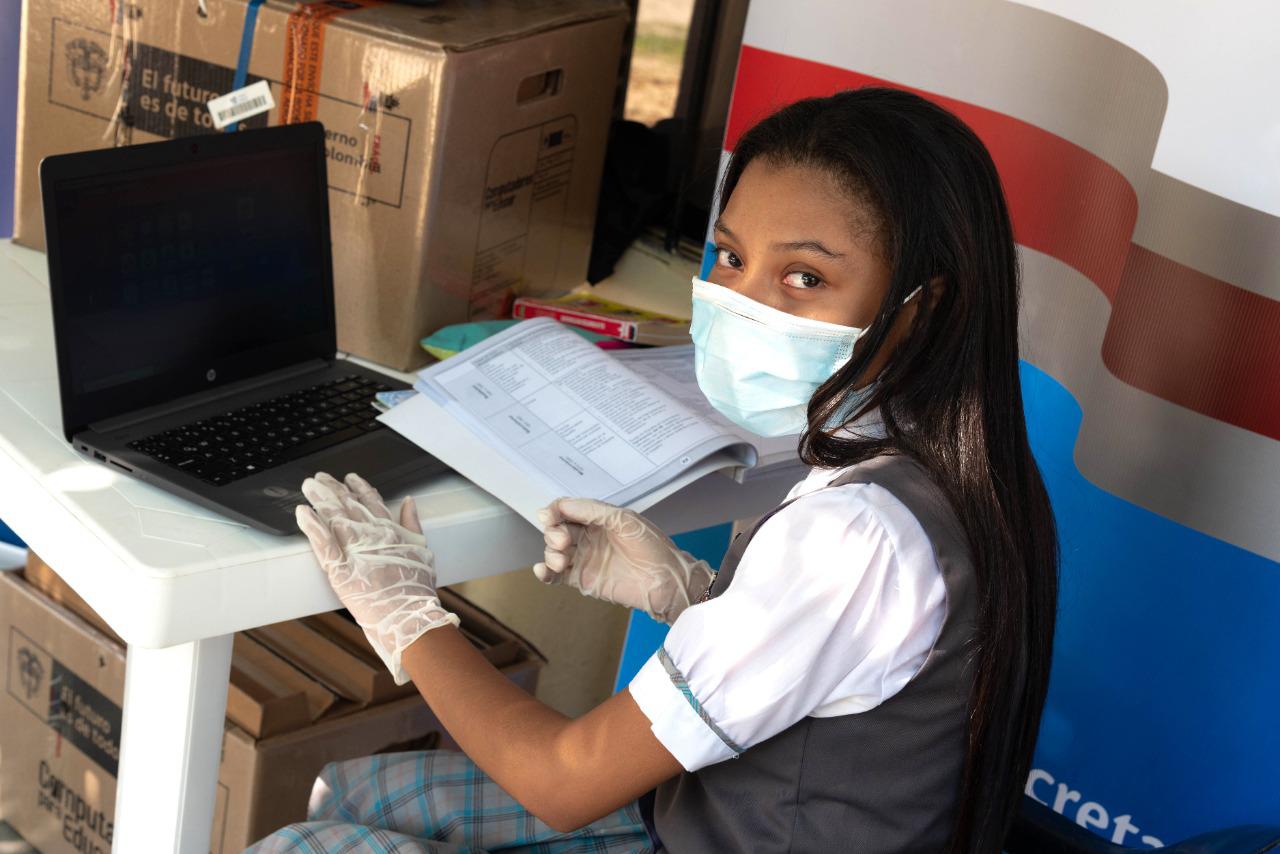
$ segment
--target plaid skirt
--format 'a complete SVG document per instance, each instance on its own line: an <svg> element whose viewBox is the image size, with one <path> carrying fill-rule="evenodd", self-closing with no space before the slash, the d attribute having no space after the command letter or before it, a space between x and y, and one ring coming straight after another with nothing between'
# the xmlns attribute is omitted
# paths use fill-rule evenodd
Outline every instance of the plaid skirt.
<svg viewBox="0 0 1280 854"><path fill-rule="evenodd" d="M315 782L308 808L308 821L284 827L247 849L247 854L358 852L453 852L475 854L500 851L527 854L568 854L572 852L648 854L654 850L636 801L569 834L556 831L527 811L462 752L437 750L415 752L383 754L327 765Z"/></svg>

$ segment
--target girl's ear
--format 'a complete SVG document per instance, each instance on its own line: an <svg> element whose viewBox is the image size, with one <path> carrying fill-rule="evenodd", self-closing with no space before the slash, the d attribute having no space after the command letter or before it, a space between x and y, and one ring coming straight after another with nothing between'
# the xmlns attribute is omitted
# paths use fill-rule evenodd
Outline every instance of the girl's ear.
<svg viewBox="0 0 1280 854"><path fill-rule="evenodd" d="M936 308L937 304L943 293L947 283L946 278L944 274L938 274L930 279L925 290L925 295L929 302L930 310Z"/></svg>

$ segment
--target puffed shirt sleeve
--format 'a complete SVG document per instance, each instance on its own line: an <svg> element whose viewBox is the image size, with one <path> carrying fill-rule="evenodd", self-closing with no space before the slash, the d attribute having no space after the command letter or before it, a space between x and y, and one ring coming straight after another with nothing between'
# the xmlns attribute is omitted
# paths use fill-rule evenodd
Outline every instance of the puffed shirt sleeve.
<svg viewBox="0 0 1280 854"><path fill-rule="evenodd" d="M867 711L897 693L920 669L938 637L946 611L945 588L930 543L914 516L886 490L874 484L851 484L819 490L800 497L765 521L747 547L728 589L715 598L687 608L673 624L663 644L629 683L628 690L651 724L655 736L688 772L728 759L786 729L805 716L832 716Z"/></svg>

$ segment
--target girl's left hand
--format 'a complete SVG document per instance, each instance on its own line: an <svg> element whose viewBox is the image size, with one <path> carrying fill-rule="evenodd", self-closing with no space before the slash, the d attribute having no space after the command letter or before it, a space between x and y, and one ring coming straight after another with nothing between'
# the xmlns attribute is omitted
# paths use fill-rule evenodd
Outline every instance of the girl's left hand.
<svg viewBox="0 0 1280 854"><path fill-rule="evenodd" d="M566 584L592 597L644 611L655 620L669 625L710 585L713 575L708 564L684 551L650 521L634 511L591 499L560 498L538 512L544 528L544 561L532 567L537 579L548 584Z"/></svg>
<svg viewBox="0 0 1280 854"><path fill-rule="evenodd" d="M344 483L323 472L305 480L301 490L312 506L298 505L296 519L340 601L349 609L398 685L410 681L400 662L403 651L427 631L447 624L458 625L461 620L442 606L436 592L436 575L433 555L426 545L412 497L406 497L400 508L398 523L375 488L357 475L348 473Z"/></svg>

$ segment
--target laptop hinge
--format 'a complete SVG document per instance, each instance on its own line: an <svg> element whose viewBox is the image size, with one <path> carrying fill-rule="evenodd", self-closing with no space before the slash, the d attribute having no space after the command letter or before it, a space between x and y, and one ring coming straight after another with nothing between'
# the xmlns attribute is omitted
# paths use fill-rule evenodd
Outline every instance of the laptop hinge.
<svg viewBox="0 0 1280 854"><path fill-rule="evenodd" d="M203 390L170 401L90 424L89 428L102 434L128 428L137 424L196 407L203 407L218 401L234 397L330 367L334 363L323 359L315 359L219 387L215 390Z"/></svg>

